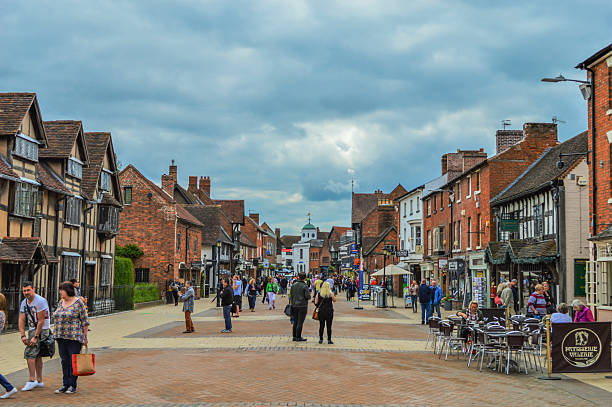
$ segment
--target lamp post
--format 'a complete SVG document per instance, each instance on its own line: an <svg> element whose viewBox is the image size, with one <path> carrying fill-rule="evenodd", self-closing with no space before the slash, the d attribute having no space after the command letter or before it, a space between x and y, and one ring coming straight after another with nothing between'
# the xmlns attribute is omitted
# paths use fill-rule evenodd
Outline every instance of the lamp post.
<svg viewBox="0 0 612 407"><path fill-rule="evenodd" d="M385 247L384 249L383 247L383 282L382 286L383 302L383 308L387 308L387 291L386 270L386 259L390 254L389 250Z"/></svg>
<svg viewBox="0 0 612 407"><path fill-rule="evenodd" d="M220 307L220 283L220 258L221 248L222 244L220 240L216 242L217 254L216 258L217 262L216 273L216 307Z"/></svg>
<svg viewBox="0 0 612 407"><path fill-rule="evenodd" d="M592 204L592 218L591 223L593 232L593 236L597 234L597 216L596 212L597 206L597 192L596 169L596 129L595 106L595 78L594 71L588 67L579 65L577 68L586 69L590 74L590 81L571 79L566 78L561 74L553 78L548 77L540 79L543 82L553 83L564 82L570 82L579 83L581 92L584 99L591 102L591 150L586 152L591 152L591 168L592 172L591 179L593 195ZM562 154L560 156L557 165L559 169L563 168ZM588 155L587 156L587 164L589 164Z"/></svg>

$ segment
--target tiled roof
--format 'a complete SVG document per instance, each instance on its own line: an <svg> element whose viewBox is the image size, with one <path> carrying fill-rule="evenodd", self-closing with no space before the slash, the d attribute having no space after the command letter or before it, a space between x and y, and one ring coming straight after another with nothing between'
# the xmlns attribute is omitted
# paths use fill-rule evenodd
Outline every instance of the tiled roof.
<svg viewBox="0 0 612 407"><path fill-rule="evenodd" d="M0 154L0 178L8 178L12 180L16 180L20 177L13 171L11 167L4 159Z"/></svg>
<svg viewBox="0 0 612 407"><path fill-rule="evenodd" d="M556 258L556 243L554 239L553 239L536 242L525 240L510 240L508 253L511 259L515 263L537 263L554 261Z"/></svg>
<svg viewBox="0 0 612 407"><path fill-rule="evenodd" d="M573 154L586 152L588 149L587 132L584 132L558 145L547 150L524 172L519 177L497 196L490 201L494 205L500 204L538 191L543 187L547 186L549 182L557 179L563 176L577 164L586 157L583 155L578 155L563 157L564 168L560 169L556 166L559 159L559 154Z"/></svg>
<svg viewBox="0 0 612 407"><path fill-rule="evenodd" d="M266 232L260 225L259 226L255 220L254 220L249 216L245 216L245 219L250 222L252 223L256 230L262 233L266 233Z"/></svg>
<svg viewBox="0 0 612 407"><path fill-rule="evenodd" d="M280 239L283 247L290 248L301 240L301 236L286 235L282 235Z"/></svg>
<svg viewBox="0 0 612 407"><path fill-rule="evenodd" d="M13 135L16 134L25 116L35 99L36 95L35 93L0 93L0 134L5 135L9 134Z"/></svg>
<svg viewBox="0 0 612 407"><path fill-rule="evenodd" d="M47 121L43 123L48 141L48 144L47 148L40 149L39 156L43 158L69 158L75 142L82 128L82 121L64 120L62 121ZM87 161L87 157L86 157L81 161Z"/></svg>
<svg viewBox="0 0 612 407"><path fill-rule="evenodd" d="M607 240L612 239L612 226L609 226L608 228L596 235L588 239L590 241L594 241Z"/></svg>
<svg viewBox="0 0 612 407"><path fill-rule="evenodd" d="M192 224L196 226L200 226L200 227L204 226L201 222L188 211L184 206L184 205L177 204L176 207L176 213L178 218L182 220Z"/></svg>
<svg viewBox="0 0 612 407"><path fill-rule="evenodd" d="M108 132L88 132L84 134L89 156L89 166L84 168L83 169L83 175L81 185L83 193L88 199L93 199L97 187L104 158L112 135Z"/></svg>
<svg viewBox="0 0 612 407"><path fill-rule="evenodd" d="M101 199L100 203L104 205L111 205L117 207L122 207L121 203L110 194L106 192L104 192Z"/></svg>
<svg viewBox="0 0 612 407"><path fill-rule="evenodd" d="M373 210L377 207L378 203L378 196L374 194L356 193L352 195L352 223L359 223Z"/></svg>
<svg viewBox="0 0 612 407"><path fill-rule="evenodd" d="M213 200L214 204L220 205L227 216L230 220L231 223L244 225L244 200Z"/></svg>
<svg viewBox="0 0 612 407"><path fill-rule="evenodd" d="M232 244L231 236L223 227L219 226L219 231L217 240L223 242L223 243Z"/></svg>
<svg viewBox="0 0 612 407"><path fill-rule="evenodd" d="M177 183L175 185L175 193L178 192L184 199L187 203L188 204L203 204L203 202L197 197L181 186Z"/></svg>
<svg viewBox="0 0 612 407"><path fill-rule="evenodd" d="M41 184L47 189L53 191L57 193L68 195L72 195L71 191L67 189L64 183L58 175L50 168L46 164L41 162L37 165L38 169L37 174L37 181Z"/></svg>
<svg viewBox="0 0 612 407"><path fill-rule="evenodd" d="M120 175L128 171L132 171L136 173L140 178L146 182L151 189L158 193L161 198L169 202L173 201L173 197L172 197L166 192L149 179L142 174L136 167L130 164L121 171Z"/></svg>
<svg viewBox="0 0 612 407"><path fill-rule="evenodd" d="M240 240L241 244L252 247L257 247L255 242L254 242L250 239L246 233L241 233L240 236Z"/></svg>
<svg viewBox="0 0 612 407"><path fill-rule="evenodd" d="M224 225L230 225L230 221L223 212L221 207L217 205L206 206L202 205L182 205L182 207L197 219L203 225L202 232L202 242L211 245L215 244L219 236L219 228Z"/></svg>
<svg viewBox="0 0 612 407"><path fill-rule="evenodd" d="M506 242L489 242L486 249L486 254L489 262L497 265L506 263L507 248L508 246Z"/></svg>
<svg viewBox="0 0 612 407"><path fill-rule="evenodd" d="M32 260L37 250L39 247L46 261L58 261L53 257L48 257L43 248L39 237L4 237L0 243L0 261L15 262L26 262Z"/></svg>
<svg viewBox="0 0 612 407"><path fill-rule="evenodd" d="M363 251L364 255L369 255L386 237L390 232L394 230L397 232L396 226L390 226L379 235L371 238L365 237L362 238L362 243Z"/></svg>

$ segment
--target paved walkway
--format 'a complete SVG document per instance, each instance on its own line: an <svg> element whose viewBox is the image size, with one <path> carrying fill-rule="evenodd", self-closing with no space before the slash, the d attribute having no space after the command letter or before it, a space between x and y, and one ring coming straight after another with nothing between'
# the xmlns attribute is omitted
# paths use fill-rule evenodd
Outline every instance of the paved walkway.
<svg viewBox="0 0 612 407"><path fill-rule="evenodd" d="M97 375L79 379L79 392L73 396L51 394L62 381L58 358L45 362L45 388L21 394L0 404L25 406L77 404L96 405L152 405L156 406L195 405L209 406L260 405L274 406L279 405L412 405L416 406L499 405L515 405L518 399L545 405L567 406L610 405L610 381L599 375L588 378L588 384L567 376L560 382L539 382L536 374L508 375L466 368L463 359L440 360L424 349L426 332L413 312L402 308L376 309L367 304L363 310L354 310L355 303L337 302L334 323L334 345L318 344L318 323L308 316L304 330L307 343L291 342L289 320L282 313L287 299L279 299L276 310L269 310L258 300L256 313L243 312L239 319L233 319L234 333L227 335L220 334L223 324L220 311L208 300L197 301L194 314L195 334L185 334L179 306L167 305L93 319L90 344L96 353ZM27 378L22 356L23 348L16 333L1 337L0 371L20 387Z"/></svg>

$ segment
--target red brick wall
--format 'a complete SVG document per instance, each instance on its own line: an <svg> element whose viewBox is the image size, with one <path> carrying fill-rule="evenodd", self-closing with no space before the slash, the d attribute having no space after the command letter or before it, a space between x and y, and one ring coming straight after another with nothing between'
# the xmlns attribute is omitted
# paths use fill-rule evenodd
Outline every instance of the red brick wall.
<svg viewBox="0 0 612 407"><path fill-rule="evenodd" d="M150 268L150 282L165 283L167 279L174 277L166 272L169 264L175 264L174 254L175 236L175 224L176 214L173 204L159 195L158 191L151 187L136 171L129 167L119 175L122 187L132 187L132 205L125 205L120 217L119 230L117 238L117 244L122 246L130 243L138 245L144 252L144 256L134 262L135 267ZM147 198L149 193L152 193L151 199ZM176 266L173 270L178 273Z"/></svg>
<svg viewBox="0 0 612 407"><path fill-rule="evenodd" d="M611 165L611 145L608 140L607 136L607 132L612 130L612 115L608 115L607 111L611 109L610 100L610 72L605 60L592 67L595 72L595 110L596 132L595 156L597 193L595 197L597 209L596 216L597 229L591 229L592 236L599 233L612 224L612 204L608 203L608 199L612 198L611 177L610 167ZM593 149L592 138L591 113L591 102L590 100L588 105L589 147L589 151ZM590 200L591 204L589 209L592 225L592 203L594 198L593 193L592 168L589 167L589 177L592 179L589 185L590 193ZM603 168L599 165L603 161Z"/></svg>
<svg viewBox="0 0 612 407"><path fill-rule="evenodd" d="M364 266L367 271L372 272L383 267L383 263L384 257L382 253L385 245L392 245L396 244L397 240L397 232L393 229L374 249L369 256L364 257ZM397 263L397 259L392 256L387 256L386 263L387 265Z"/></svg>

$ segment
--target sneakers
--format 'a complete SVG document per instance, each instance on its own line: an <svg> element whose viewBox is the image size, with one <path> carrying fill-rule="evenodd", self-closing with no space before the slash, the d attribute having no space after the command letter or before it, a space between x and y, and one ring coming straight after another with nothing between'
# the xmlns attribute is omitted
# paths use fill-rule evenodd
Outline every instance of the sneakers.
<svg viewBox="0 0 612 407"><path fill-rule="evenodd" d="M28 381L21 390L23 392L30 391L35 388L39 387L37 381Z"/></svg>
<svg viewBox="0 0 612 407"><path fill-rule="evenodd" d="M72 394L76 393L76 388L75 388L71 386L71 387L68 388L65 392L65 394Z"/></svg>
<svg viewBox="0 0 612 407"><path fill-rule="evenodd" d="M223 333L231 333L232 331L233 330L224 329L220 332Z"/></svg>
<svg viewBox="0 0 612 407"><path fill-rule="evenodd" d="M298 340L295 341L300 342L305 342L308 340L305 338L300 338L302 337L296 339Z"/></svg>
<svg viewBox="0 0 612 407"><path fill-rule="evenodd" d="M19 391L15 388L14 387L11 391L7 391L6 393L1 396L0 395L0 399L6 399L10 398L10 397L18 392Z"/></svg>
<svg viewBox="0 0 612 407"><path fill-rule="evenodd" d="M60 394L65 393L68 389L68 387L67 386L63 386L53 392L56 394Z"/></svg>
<svg viewBox="0 0 612 407"><path fill-rule="evenodd" d="M36 387L38 388L42 388L44 387L44 383L42 382L36 382Z"/></svg>

